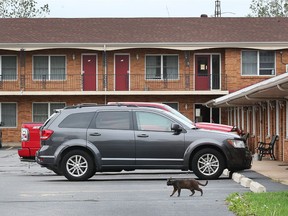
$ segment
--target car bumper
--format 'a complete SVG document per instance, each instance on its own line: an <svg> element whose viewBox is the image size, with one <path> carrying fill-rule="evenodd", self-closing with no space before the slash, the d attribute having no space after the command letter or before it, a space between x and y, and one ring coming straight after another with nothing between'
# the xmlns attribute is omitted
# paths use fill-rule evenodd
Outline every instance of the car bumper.
<svg viewBox="0 0 288 216"><path fill-rule="evenodd" d="M253 160L252 154L249 150L245 148L241 149L233 148L235 149L230 150L227 159L227 168L231 171L237 171L246 169L250 169L252 166L252 158Z"/></svg>
<svg viewBox="0 0 288 216"><path fill-rule="evenodd" d="M37 152L38 148L20 148L22 149L18 149L18 154L20 157L26 159L24 158L32 159L30 158L35 158L36 150Z"/></svg>
<svg viewBox="0 0 288 216"><path fill-rule="evenodd" d="M50 155L44 154L42 153L45 152L46 149L42 147L41 149L36 152L35 157L36 162L40 165L44 167L51 168L51 167L55 167L55 159L54 155Z"/></svg>

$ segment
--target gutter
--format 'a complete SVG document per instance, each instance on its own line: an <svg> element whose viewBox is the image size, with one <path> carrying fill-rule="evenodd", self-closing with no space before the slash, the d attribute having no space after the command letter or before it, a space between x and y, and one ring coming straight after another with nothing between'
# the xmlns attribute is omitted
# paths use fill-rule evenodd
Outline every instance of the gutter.
<svg viewBox="0 0 288 216"><path fill-rule="evenodd" d="M232 93L207 102L205 105L208 106L218 106L225 103L228 105L230 101L244 97L249 100L257 99L258 98L249 97L249 95L256 93L260 91L270 89L268 88L276 87L276 86L281 88L281 84L288 83L288 73L285 73L274 77L255 84L242 89L238 91ZM288 91L288 89L283 89L282 87L283 90Z"/></svg>
<svg viewBox="0 0 288 216"><path fill-rule="evenodd" d="M149 48L170 49L179 50L198 50L202 49L225 48L244 48L249 49L272 50L280 50L288 48L288 42L151 42L123 43L121 42L117 43L93 42L81 43L77 42L57 43L43 43L45 42L37 43L23 43L0 43L0 49L19 51L20 49L24 49L28 51L47 49L65 48L84 49L88 49L102 51L106 50L107 51L118 50L122 49Z"/></svg>

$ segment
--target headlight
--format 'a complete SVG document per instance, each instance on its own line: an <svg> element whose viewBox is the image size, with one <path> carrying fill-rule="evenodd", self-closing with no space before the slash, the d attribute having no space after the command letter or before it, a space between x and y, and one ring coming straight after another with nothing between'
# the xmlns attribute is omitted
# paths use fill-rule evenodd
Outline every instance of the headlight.
<svg viewBox="0 0 288 216"><path fill-rule="evenodd" d="M229 139L231 140L227 140L229 144L233 145L235 148L245 148L245 144L243 140L235 140Z"/></svg>

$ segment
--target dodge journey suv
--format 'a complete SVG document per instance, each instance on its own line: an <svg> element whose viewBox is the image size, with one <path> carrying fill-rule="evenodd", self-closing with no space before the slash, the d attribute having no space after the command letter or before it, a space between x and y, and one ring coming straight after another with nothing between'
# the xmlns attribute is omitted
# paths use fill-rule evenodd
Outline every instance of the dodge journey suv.
<svg viewBox="0 0 288 216"><path fill-rule="evenodd" d="M247 169L251 167L252 156L241 138L235 134L227 133L196 128L193 124L182 120L171 113L161 109L133 106L77 105L59 110L48 119L41 128L41 148L36 154L36 160L39 164L65 176L69 180L76 181L87 180L97 172L143 169L169 169L192 170L199 179L217 179L226 167L232 171Z"/></svg>

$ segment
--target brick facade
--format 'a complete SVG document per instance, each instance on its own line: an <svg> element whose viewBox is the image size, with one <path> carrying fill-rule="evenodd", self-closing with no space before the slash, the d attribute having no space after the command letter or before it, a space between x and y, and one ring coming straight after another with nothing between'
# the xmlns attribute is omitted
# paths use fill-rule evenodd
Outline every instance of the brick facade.
<svg viewBox="0 0 288 216"><path fill-rule="evenodd" d="M186 51L159 49L128 49L117 51L112 51L106 52L107 65L105 70L104 63L103 51L71 49L54 49L48 50L29 51L25 52L25 64L20 64L20 52L0 50L0 55L18 55L18 78L15 83L6 83L0 91L10 91L10 95L0 95L0 102L17 102L17 128L3 128L3 143L14 142L20 142L20 131L22 122L32 122L32 106L33 102L63 102L67 105L72 105L82 103L93 103L104 104L110 101L136 101L177 103L179 107L179 111L189 118L195 121L195 104L204 104L208 101L219 97L226 93L219 94L212 90L204 91L199 91L195 90L195 56L200 55L212 55L216 54L220 56L221 68L221 82L220 91L226 91L233 92L271 77L272 76L241 76L241 55L242 49L218 49L190 51ZM145 56L148 54L169 54L178 55L179 65L179 80L169 83L168 87L164 84L145 80ZM45 83L45 89L43 89L43 84L32 80L33 70L33 62L32 57L36 55L64 55L66 58L66 66L67 80L60 82L49 81ZM107 78L107 91L103 91L104 87L103 77L107 74L115 74L115 54L125 54L129 55L130 62L130 90L126 92L118 92L114 90L115 84L113 75ZM83 92L82 87L81 75L82 69L82 56L87 54L96 55L97 59L97 78L98 91L94 92ZM276 148L276 157L280 160L288 160L288 154L286 136L286 118L285 109L281 108L281 121L280 139ZM263 114L261 123L256 127L255 132L249 139L251 152L255 152L256 144L259 140L268 141L270 137L266 138L267 130L267 116ZM224 107L221 112L221 123L240 126L244 125L244 131L252 130L253 124L246 119L247 111L244 112L244 116L239 122L229 121L229 111ZM285 71L285 65L280 62L288 62L288 53L284 52L282 60L279 52L276 52L276 69L277 75ZM20 81L20 75L25 75L25 85L27 88L20 95L21 88L17 86ZM270 128L270 134L275 133L275 114L272 109L270 117L272 124ZM255 119L261 119L257 110ZM145 89L146 84L149 84L149 88ZM50 92L54 91L53 96Z"/></svg>

